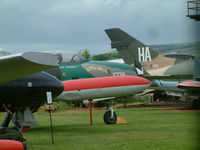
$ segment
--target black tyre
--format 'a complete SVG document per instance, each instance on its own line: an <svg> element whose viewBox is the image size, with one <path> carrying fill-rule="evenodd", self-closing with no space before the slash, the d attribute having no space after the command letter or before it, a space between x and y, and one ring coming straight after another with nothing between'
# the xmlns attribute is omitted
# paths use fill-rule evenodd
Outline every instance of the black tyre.
<svg viewBox="0 0 200 150"><path fill-rule="evenodd" d="M111 111L110 110L104 113L104 117L103 118L105 123L108 124L115 124L117 120L117 116L115 112L113 112L113 118L111 118Z"/></svg>
<svg viewBox="0 0 200 150"><path fill-rule="evenodd" d="M192 102L192 107L195 109L200 109L200 99L194 99Z"/></svg>

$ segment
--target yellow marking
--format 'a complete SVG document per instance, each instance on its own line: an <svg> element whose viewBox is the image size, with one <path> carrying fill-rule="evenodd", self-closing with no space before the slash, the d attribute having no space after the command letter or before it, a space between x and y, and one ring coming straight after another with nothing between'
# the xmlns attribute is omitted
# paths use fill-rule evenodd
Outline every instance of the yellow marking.
<svg viewBox="0 0 200 150"><path fill-rule="evenodd" d="M103 72L108 73L108 70L102 67L98 66L90 66L85 69L89 72L92 71L99 71Z"/></svg>
<svg viewBox="0 0 200 150"><path fill-rule="evenodd" d="M67 75L66 72L62 72L62 76L66 76Z"/></svg>
<svg viewBox="0 0 200 150"><path fill-rule="evenodd" d="M125 119L121 117L117 117L117 121L116 124L125 124L129 122Z"/></svg>

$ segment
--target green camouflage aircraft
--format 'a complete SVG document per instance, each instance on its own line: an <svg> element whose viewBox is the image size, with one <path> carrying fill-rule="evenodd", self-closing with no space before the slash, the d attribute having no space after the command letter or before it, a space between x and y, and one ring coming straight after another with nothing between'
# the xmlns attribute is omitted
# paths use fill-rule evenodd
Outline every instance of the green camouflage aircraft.
<svg viewBox="0 0 200 150"><path fill-rule="evenodd" d="M50 52L52 53L60 56L61 62L59 68L48 70L50 71L47 72L52 74L62 81L69 80L77 79L90 78L98 77L113 76L136 75L135 76L137 75L135 68L127 64L123 64L114 62L100 61L91 61L83 59L83 57L77 54L75 54L69 55L68 53L61 51L57 52Z"/></svg>
<svg viewBox="0 0 200 150"><path fill-rule="evenodd" d="M197 96L196 98L198 99L200 95L195 91L199 91L200 89L195 87L195 89L199 89L194 91L190 89L186 88L177 88L178 85L183 81L187 79L193 79L197 80L200 73L199 68L197 64L199 64L199 58L197 57L186 55L177 55L175 54L164 56L153 50L153 49L134 38L127 33L118 28L114 28L110 29L106 29L105 31L111 41L111 47L116 48L118 52L125 62L126 63L141 69L141 71L136 72L151 80L153 84L152 84L151 88L156 89L155 93L155 99L162 98L161 95L163 96L163 90L164 92L164 96L171 95L181 97L183 96L183 93L187 92L191 96Z"/></svg>
<svg viewBox="0 0 200 150"><path fill-rule="evenodd" d="M193 73L194 63L194 57L190 57L185 55L172 55L164 56L153 50L153 49L134 38L127 33L118 28L112 28L114 29L109 29L105 30L105 31L109 37L112 42L111 45L112 48L116 48L120 55L127 64L133 65L137 65L141 64L141 67L145 69L145 70L149 75L154 76L154 75L159 76L163 75L168 76L178 75L182 77L185 76L190 78Z"/></svg>
<svg viewBox="0 0 200 150"><path fill-rule="evenodd" d="M70 55L60 51L61 52L51 53L58 55L60 58L61 62L59 68L48 70L47 72L55 76L62 81L71 80L82 79L99 77L116 76L123 76L127 75L132 76L137 76L137 74L135 68L127 64L123 64L114 62L100 61L91 61L85 60L79 55L78 54ZM111 105L109 109L104 115L104 120L106 124L111 124L116 123L116 118L117 118L116 114L113 110L112 106ZM111 97L107 98L101 98L97 100L94 101L112 99L115 97ZM96 93L100 93L104 90L101 90ZM67 96L74 97L72 96L74 95L70 94ZM111 112L113 112L113 116ZM79 97L79 94L78 96L75 97Z"/></svg>
<svg viewBox="0 0 200 150"><path fill-rule="evenodd" d="M72 63L73 64L65 63L61 64L59 68L60 68L61 72L61 80L69 80L73 79L88 78L98 77L109 76L116 76L133 75L137 75L133 67L126 64L114 63L115 62L97 61L89 61L80 64L76 64Z"/></svg>

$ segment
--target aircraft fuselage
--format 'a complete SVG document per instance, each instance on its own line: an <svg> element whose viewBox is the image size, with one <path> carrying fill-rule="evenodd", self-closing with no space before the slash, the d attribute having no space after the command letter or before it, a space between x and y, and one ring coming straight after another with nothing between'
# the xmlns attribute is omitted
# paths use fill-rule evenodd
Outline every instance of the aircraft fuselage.
<svg viewBox="0 0 200 150"><path fill-rule="evenodd" d="M44 72L40 72L30 76L16 80L5 83L0 85L0 111L5 111L4 106L11 108L9 109L17 110L26 107L37 108L46 102L46 93L47 91L52 92L52 96L53 98L59 95L63 90L63 86L61 82L56 78L49 74Z"/></svg>

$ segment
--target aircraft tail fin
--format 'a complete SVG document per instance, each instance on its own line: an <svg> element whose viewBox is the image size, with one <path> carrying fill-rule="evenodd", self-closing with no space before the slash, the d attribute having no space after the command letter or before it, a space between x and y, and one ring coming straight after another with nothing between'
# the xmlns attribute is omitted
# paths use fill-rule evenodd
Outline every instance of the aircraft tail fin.
<svg viewBox="0 0 200 150"><path fill-rule="evenodd" d="M200 81L200 66L199 68L200 64L200 58L196 57L195 59L194 66L193 74L194 78L195 79L199 81Z"/></svg>
<svg viewBox="0 0 200 150"><path fill-rule="evenodd" d="M105 31L111 41L111 48L116 48L122 58L124 59L125 63L130 64L135 64L135 62L145 62L150 61L155 58L160 54L138 40L131 36L127 33L118 28L113 28L111 29L106 29Z"/></svg>
<svg viewBox="0 0 200 150"><path fill-rule="evenodd" d="M169 73L167 72L166 72L169 68L175 64L176 60L176 58L172 58L166 57L153 50L153 49L131 36L127 33L118 28L113 28L111 29L106 29L105 31L111 41L111 46L112 48L116 48L119 54L123 59L126 64L133 65L136 67L143 68L146 72L147 73L151 75L161 75Z"/></svg>

